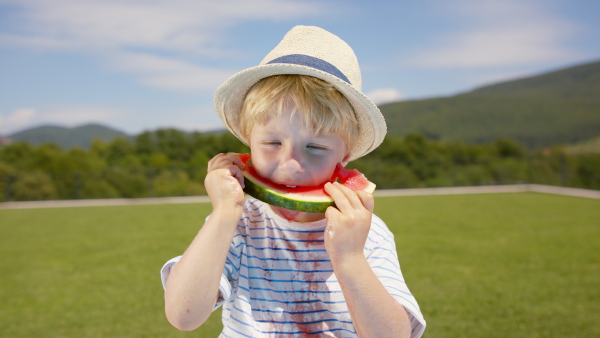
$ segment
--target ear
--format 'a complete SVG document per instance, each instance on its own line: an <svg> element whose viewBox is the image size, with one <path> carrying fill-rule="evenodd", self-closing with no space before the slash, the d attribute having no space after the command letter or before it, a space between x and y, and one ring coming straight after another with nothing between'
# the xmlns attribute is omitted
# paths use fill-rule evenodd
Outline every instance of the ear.
<svg viewBox="0 0 600 338"><path fill-rule="evenodd" d="M340 163L345 167L349 162L350 160L351 154L350 152L346 154Z"/></svg>

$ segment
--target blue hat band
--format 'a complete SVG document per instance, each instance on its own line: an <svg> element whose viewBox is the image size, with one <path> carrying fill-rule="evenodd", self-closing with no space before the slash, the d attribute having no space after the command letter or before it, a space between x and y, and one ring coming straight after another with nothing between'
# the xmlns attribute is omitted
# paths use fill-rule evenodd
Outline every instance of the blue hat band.
<svg viewBox="0 0 600 338"><path fill-rule="evenodd" d="M267 63L268 64L280 63L300 65L309 67L326 72L350 84L352 84L347 77L336 67L330 63L324 60L314 57L306 55L298 54L292 54L279 57Z"/></svg>

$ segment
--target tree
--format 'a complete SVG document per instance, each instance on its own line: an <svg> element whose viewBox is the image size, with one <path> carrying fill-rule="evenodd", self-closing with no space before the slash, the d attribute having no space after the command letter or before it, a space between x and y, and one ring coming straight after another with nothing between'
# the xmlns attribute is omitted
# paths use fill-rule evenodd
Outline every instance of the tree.
<svg viewBox="0 0 600 338"><path fill-rule="evenodd" d="M36 172L22 173L18 175L14 184L14 199L19 201L40 200L49 200L57 198L57 193L51 178L46 174L39 171L34 171Z"/></svg>

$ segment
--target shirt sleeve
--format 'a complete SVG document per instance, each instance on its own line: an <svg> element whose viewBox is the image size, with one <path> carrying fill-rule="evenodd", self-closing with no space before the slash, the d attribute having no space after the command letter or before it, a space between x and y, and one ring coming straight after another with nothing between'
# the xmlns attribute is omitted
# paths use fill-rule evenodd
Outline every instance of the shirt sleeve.
<svg viewBox="0 0 600 338"><path fill-rule="evenodd" d="M181 258L181 256L177 256L177 257L171 259L166 262L161 269L160 273L161 275L161 280L163 288L164 289L166 289L167 281L173 267Z"/></svg>
<svg viewBox="0 0 600 338"><path fill-rule="evenodd" d="M239 275L240 277L241 259L245 246L244 236L239 231L245 229L242 219L240 223L232 239L226 259L221 280L221 287L224 298L221 304L229 299L229 298L238 285Z"/></svg>
<svg viewBox="0 0 600 338"><path fill-rule="evenodd" d="M397 302L401 304L407 311L411 325L411 338L421 337L426 327L426 323L415 298L411 293L405 281L401 271L393 235L382 220L373 214L373 219L370 232L367 241L365 249L365 253L370 266L380 281Z"/></svg>
<svg viewBox="0 0 600 338"><path fill-rule="evenodd" d="M220 281L218 298L214 309L216 309L229 299L231 295L232 291L231 285L224 273ZM161 269L161 280L163 289L166 289L166 285L171 271L175 264L180 260L181 256L176 257L171 259L165 263Z"/></svg>
<svg viewBox="0 0 600 338"><path fill-rule="evenodd" d="M228 301L234 289L237 285L237 281L239 277L241 250L242 251L245 243L243 240L243 236L240 234L239 229L245 229L244 223L242 219L234 236L231 242L229 250L223 270L219 285L219 292L217 301L213 310L221 306L224 302ZM161 269L161 280L163 289L166 289L166 284L172 269L176 263L180 260L182 256L178 256L166 262ZM211 216L209 215L206 220Z"/></svg>

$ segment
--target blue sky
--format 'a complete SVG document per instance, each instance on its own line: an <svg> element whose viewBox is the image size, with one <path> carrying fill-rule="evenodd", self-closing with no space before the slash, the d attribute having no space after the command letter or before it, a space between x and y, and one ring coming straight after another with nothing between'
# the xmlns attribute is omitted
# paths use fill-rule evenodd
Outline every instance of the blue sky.
<svg viewBox="0 0 600 338"><path fill-rule="evenodd" d="M0 136L39 125L50 124L72 127L87 123L102 123L132 134L164 127L204 131L223 127L213 110L212 97L215 89L226 79L238 71L258 64L291 27L299 24L320 26L339 36L351 45L358 57L363 74L363 91L377 103L451 95L467 91L482 85L533 75L578 64L600 60L600 0L411 0L401 1L225 0L215 1L193 0L0 0Z"/></svg>

